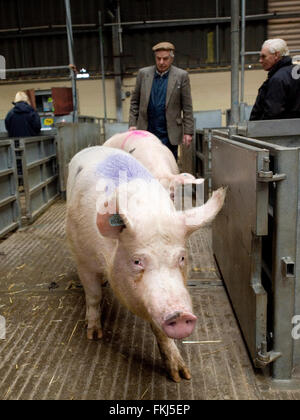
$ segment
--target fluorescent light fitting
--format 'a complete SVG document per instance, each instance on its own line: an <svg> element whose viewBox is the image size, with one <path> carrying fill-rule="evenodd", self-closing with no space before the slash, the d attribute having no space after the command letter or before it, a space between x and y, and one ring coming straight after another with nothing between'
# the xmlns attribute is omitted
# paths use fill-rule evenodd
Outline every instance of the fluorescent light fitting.
<svg viewBox="0 0 300 420"><path fill-rule="evenodd" d="M89 78L90 77L89 73L78 73L76 76L77 79Z"/></svg>

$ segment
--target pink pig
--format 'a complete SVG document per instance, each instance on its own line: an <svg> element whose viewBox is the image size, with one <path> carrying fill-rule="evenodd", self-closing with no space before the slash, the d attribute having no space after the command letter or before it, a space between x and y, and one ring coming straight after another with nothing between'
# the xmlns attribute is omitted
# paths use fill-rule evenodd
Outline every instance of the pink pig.
<svg viewBox="0 0 300 420"><path fill-rule="evenodd" d="M156 179L158 179L165 188L170 191L172 197L173 197L176 184L198 183L202 183L204 179L197 179L192 175L188 173L179 173L178 165L171 151L153 134L147 131L141 130L134 130L116 134L106 141L103 146L111 147L120 149L130 153L148 169Z"/></svg>
<svg viewBox="0 0 300 420"><path fill-rule="evenodd" d="M66 230L71 249L77 265L78 274L83 285L86 298L87 339L102 338L100 319L101 281L98 274L107 276L111 287L118 298L130 311L149 322L156 337L160 351L170 377L176 382L180 382L180 376L189 380L191 376L173 339L181 339L192 334L197 318L193 313L191 299L186 287L186 240L192 232L212 221L222 207L225 197L225 189L219 188L203 206L184 211L177 211L168 193L149 171L132 156L121 150L100 146L86 148L74 156L70 163L67 190L67 215Z"/></svg>

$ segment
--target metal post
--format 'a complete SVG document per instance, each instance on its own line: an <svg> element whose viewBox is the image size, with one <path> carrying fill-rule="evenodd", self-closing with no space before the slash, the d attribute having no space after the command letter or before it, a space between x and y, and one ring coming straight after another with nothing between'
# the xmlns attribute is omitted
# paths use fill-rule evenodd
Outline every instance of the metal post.
<svg viewBox="0 0 300 420"><path fill-rule="evenodd" d="M107 112L106 97L105 78L104 60L103 43L102 21L101 15L101 11L98 11L99 25L99 32L100 52L101 67L102 79L102 87L103 93L104 113L104 120L106 123L107 119Z"/></svg>
<svg viewBox="0 0 300 420"><path fill-rule="evenodd" d="M22 36L20 41L21 43L21 62L23 67L25 67L26 60L25 55L24 39ZM22 26L22 22L23 20L21 16L21 7L17 7L18 25L20 29Z"/></svg>
<svg viewBox="0 0 300 420"><path fill-rule="evenodd" d="M120 1L118 0L117 11L118 30L119 44L120 52L122 55L123 51L122 32L121 20L120 7Z"/></svg>
<svg viewBox="0 0 300 420"><path fill-rule="evenodd" d="M216 24L216 63L219 64L220 64L220 56L219 39L219 24ZM216 0L216 17L220 16L219 15L219 0Z"/></svg>
<svg viewBox="0 0 300 420"><path fill-rule="evenodd" d="M240 55L239 46L239 0L231 0L231 116L230 125L239 123L239 53Z"/></svg>
<svg viewBox="0 0 300 420"><path fill-rule="evenodd" d="M117 22L119 26L113 26L112 29L113 52L114 62L115 85L116 104L117 110L117 121L120 122L123 120L122 109L122 93L121 89L122 85L121 74L120 47L119 36L119 32L120 22Z"/></svg>
<svg viewBox="0 0 300 420"><path fill-rule="evenodd" d="M66 18L67 35L68 43L69 64L75 65L73 50L73 41L72 24L71 15L70 4L70 0L65 0ZM73 122L76 122L78 118L77 107L77 102L76 81L76 76L75 72L71 69L70 68L70 73L72 85L73 103Z"/></svg>
<svg viewBox="0 0 300 420"><path fill-rule="evenodd" d="M12 72L26 72L39 71L50 70L54 70L69 69L69 66L64 66L52 66L38 67L20 68L10 69L6 69L6 71L7 73Z"/></svg>
<svg viewBox="0 0 300 420"><path fill-rule="evenodd" d="M245 108L244 95L245 65L245 20L246 4L246 0L241 0L241 54L240 52L241 58L241 82L240 103L240 122L245 121Z"/></svg>
<svg viewBox="0 0 300 420"><path fill-rule="evenodd" d="M274 206L274 233L273 258L272 266L273 270L272 282L274 313L274 334L273 351L283 355L273 363L272 373L273 379L290 379L292 375L293 363L293 356L294 340L291 333L292 327L292 319L295 314L294 306L295 304L295 275L294 264L296 260L297 246L297 222L298 200L299 188L298 184L299 172L299 160L298 153L291 149L277 152L274 161L274 173L286 173L286 179L276 184L276 198ZM291 259L293 270L287 270L287 260ZM282 140L279 144L283 145Z"/></svg>

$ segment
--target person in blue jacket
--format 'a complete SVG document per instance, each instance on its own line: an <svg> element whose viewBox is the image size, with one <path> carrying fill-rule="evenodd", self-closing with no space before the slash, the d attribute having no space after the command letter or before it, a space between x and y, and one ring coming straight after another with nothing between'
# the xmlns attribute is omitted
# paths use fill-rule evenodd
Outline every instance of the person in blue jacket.
<svg viewBox="0 0 300 420"><path fill-rule="evenodd" d="M40 118L38 114L33 108L30 104L29 98L25 92L19 91L16 95L13 103L14 107L8 113L5 119L5 126L8 133L9 137L29 137L36 136L40 134L41 125Z"/></svg>

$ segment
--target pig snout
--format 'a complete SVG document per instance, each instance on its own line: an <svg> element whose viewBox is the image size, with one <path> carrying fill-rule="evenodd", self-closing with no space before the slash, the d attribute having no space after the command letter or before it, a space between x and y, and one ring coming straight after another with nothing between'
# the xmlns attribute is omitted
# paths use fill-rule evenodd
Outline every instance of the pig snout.
<svg viewBox="0 0 300 420"><path fill-rule="evenodd" d="M191 313L187 312L174 312L166 317L165 321L163 322L162 327L167 336L171 338L177 339L181 339L186 337L190 335L193 331L196 323L197 317Z"/></svg>

